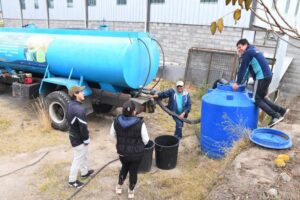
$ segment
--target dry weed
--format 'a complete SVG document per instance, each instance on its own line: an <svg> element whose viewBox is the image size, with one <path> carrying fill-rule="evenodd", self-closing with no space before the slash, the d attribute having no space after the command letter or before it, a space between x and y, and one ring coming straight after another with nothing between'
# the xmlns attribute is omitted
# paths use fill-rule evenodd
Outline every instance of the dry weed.
<svg viewBox="0 0 300 200"><path fill-rule="evenodd" d="M50 132L52 130L51 121L50 117L49 116L47 104L45 99L41 97L40 97L38 98L37 98L33 105L33 109L36 115L37 115L38 121L39 121L43 132Z"/></svg>
<svg viewBox="0 0 300 200"><path fill-rule="evenodd" d="M0 130L3 131L4 131L10 127L11 123L11 122L5 119L1 118L0 119Z"/></svg>

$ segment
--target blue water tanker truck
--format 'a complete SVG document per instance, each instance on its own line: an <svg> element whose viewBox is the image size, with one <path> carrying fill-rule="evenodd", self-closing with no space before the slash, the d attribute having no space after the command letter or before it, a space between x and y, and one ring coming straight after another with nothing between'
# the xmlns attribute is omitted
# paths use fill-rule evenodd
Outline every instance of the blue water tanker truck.
<svg viewBox="0 0 300 200"><path fill-rule="evenodd" d="M108 112L114 107L121 106L124 101L131 99L136 103L140 111L153 110L151 100L142 96L142 89L150 83L156 75L158 71L160 56L158 45L156 41L150 37L148 33L142 32L121 32L94 30L68 29L42 29L31 27L29 28L0 28L0 81L1 87L8 85L12 85L13 96L18 96L31 98L38 96L46 97L49 114L54 128L61 130L68 130L68 124L65 118L67 104L70 99L68 95L68 89L75 85L85 86L84 94L86 98L85 105L88 113L95 112Z"/></svg>

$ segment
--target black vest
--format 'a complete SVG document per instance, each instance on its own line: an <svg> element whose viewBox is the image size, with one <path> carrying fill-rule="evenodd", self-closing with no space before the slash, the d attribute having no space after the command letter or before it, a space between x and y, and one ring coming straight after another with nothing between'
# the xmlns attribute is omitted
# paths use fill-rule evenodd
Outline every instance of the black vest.
<svg viewBox="0 0 300 200"><path fill-rule="evenodd" d="M143 121L142 119L137 122L137 123L132 125L132 126L125 128L122 127L119 123L117 119L115 119L114 122L114 128L116 132L117 142L116 146L118 154L120 155L127 156L142 156L144 152L144 144L142 140L141 131Z"/></svg>

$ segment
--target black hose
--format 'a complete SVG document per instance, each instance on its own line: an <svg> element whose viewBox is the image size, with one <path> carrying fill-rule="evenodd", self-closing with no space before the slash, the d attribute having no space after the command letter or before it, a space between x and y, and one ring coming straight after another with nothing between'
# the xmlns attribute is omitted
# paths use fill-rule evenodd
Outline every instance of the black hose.
<svg viewBox="0 0 300 200"><path fill-rule="evenodd" d="M75 191L71 196L66 199L66 200L70 200L76 196L83 188L89 184L92 179L96 177L99 173L109 165L120 159L118 158L116 159L115 159L111 161L110 161L107 163L93 174L92 176L91 174L91 178L83 185L84 186L80 188Z"/></svg>
<svg viewBox="0 0 300 200"><path fill-rule="evenodd" d="M169 115L173 116L186 123L191 124L197 124L201 122L201 118L195 119L189 120L191 119L183 118L181 119L176 113L170 110L162 103L160 99L156 99L157 104L161 107L163 111L167 112Z"/></svg>
<svg viewBox="0 0 300 200"><path fill-rule="evenodd" d="M147 82L150 75L152 63L151 65L151 55L149 49L146 44L142 39L138 38L138 41L141 41L144 45L145 46L148 53L149 60L149 64L147 76L144 83L143 82L143 86L139 89L138 93L135 94L134 98L138 97L142 92L142 91L146 85Z"/></svg>
<svg viewBox="0 0 300 200"><path fill-rule="evenodd" d="M152 38L151 39L156 42L159 46L161 50L163 58L163 67L162 65L163 69L162 67L162 72L161 72L158 80L151 89L152 90L154 89L161 80L162 77L165 70L165 54L161 44L156 40L156 39Z"/></svg>
<svg viewBox="0 0 300 200"><path fill-rule="evenodd" d="M15 170L10 172L6 174L0 175L0 178L13 174L23 169L27 168L36 164L41 161L45 156L46 158L47 153L48 155L50 151L47 152L40 158L36 161L30 164Z"/></svg>

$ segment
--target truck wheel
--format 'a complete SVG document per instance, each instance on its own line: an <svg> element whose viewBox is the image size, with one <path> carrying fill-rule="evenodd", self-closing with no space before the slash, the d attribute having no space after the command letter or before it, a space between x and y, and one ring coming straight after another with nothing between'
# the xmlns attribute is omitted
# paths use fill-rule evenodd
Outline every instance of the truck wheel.
<svg viewBox="0 0 300 200"><path fill-rule="evenodd" d="M70 99L69 95L62 91L56 91L49 94L46 99L47 99L48 110L52 125L53 128L63 131L67 131L69 129L69 125L66 118L66 113L68 104L70 100Z"/></svg>
<svg viewBox="0 0 300 200"><path fill-rule="evenodd" d="M114 106L107 104L98 103L94 103L92 104L94 112L97 113L107 113L113 110L114 108Z"/></svg>

